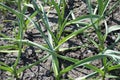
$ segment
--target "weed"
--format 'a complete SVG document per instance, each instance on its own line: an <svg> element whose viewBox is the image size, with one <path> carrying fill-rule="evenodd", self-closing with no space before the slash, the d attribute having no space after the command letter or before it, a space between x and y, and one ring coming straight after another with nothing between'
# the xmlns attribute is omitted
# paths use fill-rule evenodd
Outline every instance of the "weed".
<svg viewBox="0 0 120 80"><path fill-rule="evenodd" d="M56 80L61 80L61 76L71 70L79 66L83 66L90 69L91 70L95 71L94 72L90 74L83 77L77 78L75 79L78 80L92 78L93 75L100 74L98 75L102 76L102 80L106 80L104 79L109 76L110 78L109 72L112 70L119 69L120 65L120 64L114 64L110 62L111 61L116 61L120 60L120 57L118 56L120 53L119 51L115 51L106 46L105 47L105 42L108 35L110 33L113 31L119 30L120 28L120 26L118 25L108 27L105 17L110 14L111 14L111 11L114 10L115 6L117 6L120 1L120 0L119 0L113 5L109 11L107 11L107 8L110 2L110 0L97 0L96 3L97 3L95 8L92 7L91 0L87 0L88 10L89 10L89 14L85 15L82 15L72 20L68 20L69 15L73 15L72 11L69 13L67 17L63 14L65 14L65 9L67 4L66 0L59 0L58 2L54 0L49 0L51 1L46 0L44 2L44 4L49 4L50 6L56 10L58 16L57 27L54 32L49 24L49 20L48 18L49 12L46 13L44 10L44 5L40 3L36 3L36 0L32 0L31 4L30 1L17 0L16 2L18 6L17 5L17 10L15 10L9 7L2 2L0 3L0 7L11 12L16 16L18 23L19 28L18 29L18 34L13 38L8 37L6 38L0 38L2 40L7 40L12 42L16 42L17 44L18 55L16 60L12 66L8 66L8 65L2 62L0 62L0 69L3 70L10 72L17 80L20 79L19 74L23 72L23 71L32 67L49 58L50 56L52 63L52 69L54 73ZM59 54L61 50L63 51L65 50L81 48L83 46L78 46L71 48L66 48L66 49L59 47L65 42L81 33L84 33L84 31L90 28L92 28L94 29L97 36L99 42L98 43L96 42L92 39L88 37L89 41L94 44L97 49L98 47L99 52L98 54L91 57L86 58L82 60L75 59L70 57L63 56ZM18 68L17 67L22 53L22 49L24 45L27 45L34 46L40 49L48 52L48 55L44 56L44 57L39 59L38 61L28 65ZM23 38L25 30L28 28L29 24L33 24L32 26L36 28L42 36L45 42L45 44L38 44L34 42L27 40L26 40ZM63 34L64 30L65 32L65 27L71 25L71 24L80 25L80 24L85 25L65 36ZM71 62L74 63L74 64L67 67L62 70L61 70L59 62L59 58L63 60L66 60ZM102 67L100 68L91 64L92 61L97 60L102 60ZM28 7L30 7L34 9L35 11L30 16L26 15L26 12ZM42 29L42 27L39 23L40 20L44 25L44 27L47 31L47 36ZM101 24L104 23L105 27L105 32L103 35L101 28ZM118 33L118 37L114 43L115 44L119 43L120 38ZM7 48L7 49L11 47L11 46L0 46L0 49ZM39 15L39 17L37 17L37 21L36 21L32 18L37 16L35 15ZM83 22L83 20L89 20L89 22ZM15 46L13 44L12 47L17 47ZM110 45L113 47L116 45ZM7 52L9 53L9 49ZM54 33L55 32L56 32L56 34Z"/></svg>

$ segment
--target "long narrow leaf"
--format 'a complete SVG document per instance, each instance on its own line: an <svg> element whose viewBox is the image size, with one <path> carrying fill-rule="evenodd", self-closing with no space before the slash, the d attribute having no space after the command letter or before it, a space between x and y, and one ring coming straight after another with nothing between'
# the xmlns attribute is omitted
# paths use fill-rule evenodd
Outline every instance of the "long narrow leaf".
<svg viewBox="0 0 120 80"><path fill-rule="evenodd" d="M40 32L44 38L50 49L52 49L51 39L50 41L49 38L50 40L53 36L55 42L56 40L56 39L52 31L51 30L48 22L49 22L45 12L44 11L42 5L40 5L40 8L38 6L34 0L33 1L33 5L39 13L40 16L45 25L45 26L48 31L49 40L45 35L45 34L42 30L40 24L39 26L35 23L33 23L37 25L34 27L38 27L37 28ZM41 10L39 9L41 8ZM51 36L52 36L52 37L51 38Z"/></svg>
<svg viewBox="0 0 120 80"><path fill-rule="evenodd" d="M88 79L97 74L97 72L92 72L94 73L91 73L85 76L76 78L75 80L84 80Z"/></svg>
<svg viewBox="0 0 120 80"><path fill-rule="evenodd" d="M60 40L58 46L56 47L55 48L55 49L59 48L59 45L60 46L65 42L71 38L83 32L87 29L91 27L92 25L93 24L89 24L89 25L81 28L75 31L67 36ZM93 23L96 23L98 21L100 21L98 20L102 18L100 18Z"/></svg>
<svg viewBox="0 0 120 80"><path fill-rule="evenodd" d="M0 7L1 5L4 9L5 8L13 13L17 16L19 16L19 13L16 11L7 6L2 3L0 3Z"/></svg>
<svg viewBox="0 0 120 80"><path fill-rule="evenodd" d="M120 0L116 0L118 1L110 8L111 9L106 12L107 15L111 14L116 7L118 4L119 6Z"/></svg>
<svg viewBox="0 0 120 80"><path fill-rule="evenodd" d="M63 55L56 54L58 57L64 60L65 60L75 63L79 61L80 60L76 59L70 57L62 56Z"/></svg>
<svg viewBox="0 0 120 80"><path fill-rule="evenodd" d="M119 64L112 66L108 67L108 71L110 71L120 69L120 64Z"/></svg>
<svg viewBox="0 0 120 80"><path fill-rule="evenodd" d="M20 51L18 50L0 50L1 53L18 53Z"/></svg>
<svg viewBox="0 0 120 80"><path fill-rule="evenodd" d="M13 71L11 67L0 66L0 69L6 71L11 72L9 73L13 73Z"/></svg>
<svg viewBox="0 0 120 80"><path fill-rule="evenodd" d="M98 9L99 7L98 11L100 16L102 15L104 8L104 4L103 0L97 0L98 4Z"/></svg>
<svg viewBox="0 0 120 80"><path fill-rule="evenodd" d="M1 65L5 67L9 67L9 66L5 64L5 63L0 61L0 65Z"/></svg>
<svg viewBox="0 0 120 80"><path fill-rule="evenodd" d="M60 77L58 77L59 75L59 62L57 57L55 56L57 55L52 55L52 65L53 69L56 79Z"/></svg>
<svg viewBox="0 0 120 80"><path fill-rule="evenodd" d="M100 59L108 56L104 55L95 55L95 56L83 59L83 60L77 62L73 65L70 66L66 68L61 71L60 70L60 75L61 75L79 66L82 66L86 64L91 61L98 59Z"/></svg>
<svg viewBox="0 0 120 80"><path fill-rule="evenodd" d="M113 26L112 26L108 28L108 33L112 33L110 32L115 31L120 30L120 25L115 25Z"/></svg>
<svg viewBox="0 0 120 80"><path fill-rule="evenodd" d="M67 22L65 26L67 26L71 24L78 24L76 23L81 24L83 24L84 23L86 26L87 22L83 22L85 19L87 21L91 21L89 20L91 16L92 16L93 19L97 19L101 17L96 15L84 15L79 17L78 17L74 19Z"/></svg>
<svg viewBox="0 0 120 80"><path fill-rule="evenodd" d="M41 45L31 41L27 40L22 40L21 39L22 43L29 45L35 46L39 48L48 52L52 53L54 52L49 49ZM19 42L21 40L17 40L12 38L0 38L2 40L10 40L14 42Z"/></svg>
<svg viewBox="0 0 120 80"><path fill-rule="evenodd" d="M55 0L51 0L52 4L53 6L54 4L54 7L57 13L59 21L58 22L62 22L62 18L60 8L58 5L58 2L57 4ZM62 23L60 23L60 24L61 24Z"/></svg>
<svg viewBox="0 0 120 80"><path fill-rule="evenodd" d="M103 76L104 75L104 71L98 68L97 67L90 64L85 64L85 67L89 68L89 69L99 73Z"/></svg>
<svg viewBox="0 0 120 80"><path fill-rule="evenodd" d="M47 59L50 55L46 55L46 56L40 59L34 63L33 64L27 65L18 69L17 72L18 73L20 73L27 69L28 69L34 66L35 65L36 65L43 61Z"/></svg>

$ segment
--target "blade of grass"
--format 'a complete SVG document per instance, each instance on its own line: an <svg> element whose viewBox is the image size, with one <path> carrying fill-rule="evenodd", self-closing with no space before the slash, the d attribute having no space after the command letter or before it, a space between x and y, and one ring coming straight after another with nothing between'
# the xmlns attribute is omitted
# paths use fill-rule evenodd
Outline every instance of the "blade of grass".
<svg viewBox="0 0 120 80"><path fill-rule="evenodd" d="M82 66L86 64L91 61L98 59L100 59L108 56L101 54L103 55L96 55L92 57L86 58L77 62L74 64L70 66L69 66L66 68L60 71L60 75L61 75L79 66Z"/></svg>
<svg viewBox="0 0 120 80"><path fill-rule="evenodd" d="M33 0L33 5L39 13L39 14L42 19L42 20L44 22L45 26L48 31L48 36L49 36L49 39L51 38L53 38L55 42L57 41L56 37L54 36L53 32L51 31L49 23L48 23L49 22L45 12L44 12L42 5L40 5L40 8L38 6L35 1ZM40 32L43 36L45 40L47 43L50 49L51 48L52 49L52 46L53 44L51 44L52 41L51 40L49 40L45 36L44 32L42 31L40 24L39 26L36 26L38 30L40 31ZM42 14L44 15L42 16ZM52 37L50 37L51 35ZM42 9L40 10L40 9Z"/></svg>
<svg viewBox="0 0 120 80"><path fill-rule="evenodd" d="M73 20L76 19L74 14L72 10L71 13L71 17L72 15ZM77 24L76 25L79 29L79 24Z"/></svg>
<svg viewBox="0 0 120 80"><path fill-rule="evenodd" d="M2 6L9 9L10 11L17 15L21 14L22 15L29 19L40 32L46 41L48 45L49 43L49 48L50 46L50 44L44 33L42 31L38 24L35 23L32 19L25 15L21 13L19 13L19 12L14 10L7 6L3 4L0 4Z"/></svg>
<svg viewBox="0 0 120 80"><path fill-rule="evenodd" d="M18 48L17 45L11 45L7 44L9 45L0 46L0 50L3 50L6 49L4 50L9 49L14 49Z"/></svg>
<svg viewBox="0 0 120 80"><path fill-rule="evenodd" d="M55 50L59 48L62 44L71 38L81 33L92 26L92 24L90 24L77 30L67 36L60 40L58 46L55 47ZM100 21L98 20L102 18L100 18L94 22L94 24L98 22L96 21Z"/></svg>
<svg viewBox="0 0 120 80"><path fill-rule="evenodd" d="M5 64L5 63L0 61L0 65L1 65L5 67L9 67L9 66Z"/></svg>
<svg viewBox="0 0 120 80"><path fill-rule="evenodd" d="M111 79L120 79L120 76L112 75L106 75L106 78Z"/></svg>
<svg viewBox="0 0 120 80"><path fill-rule="evenodd" d="M66 24L71 12L70 12L66 18L65 19L60 28L60 31L58 32L59 34L58 35L58 39L60 39L63 32L64 32L65 24ZM58 46L58 43L57 44Z"/></svg>
<svg viewBox="0 0 120 80"><path fill-rule="evenodd" d="M59 68L59 62L56 55L54 55L56 54L52 55L52 65L55 76L56 79L59 80L60 79L59 74L60 69Z"/></svg>
<svg viewBox="0 0 120 80"><path fill-rule="evenodd" d="M118 1L110 8L111 9L107 11L106 14L109 15L113 12L117 5L119 5L120 1L120 0L116 0Z"/></svg>
<svg viewBox="0 0 120 80"><path fill-rule="evenodd" d="M108 46L108 49L113 49L117 44L120 40L120 34L118 32L118 35L115 41L112 45Z"/></svg>
<svg viewBox="0 0 120 80"><path fill-rule="evenodd" d="M18 53L20 51L16 50L0 50L1 53L10 53L8 54L13 53ZM23 51L22 50L22 52L23 52Z"/></svg>
<svg viewBox="0 0 120 80"><path fill-rule="evenodd" d="M6 9L10 11L14 14L18 16L19 16L18 12L17 12L9 7L5 5L2 3L0 3L0 7L1 6Z"/></svg>
<svg viewBox="0 0 120 80"><path fill-rule="evenodd" d="M120 25L115 25L108 28L108 33L110 33L114 31L120 30Z"/></svg>
<svg viewBox="0 0 120 80"><path fill-rule="evenodd" d="M104 9L103 13L104 15L105 11L107 11L107 8L111 0L105 0L104 5Z"/></svg>
<svg viewBox="0 0 120 80"><path fill-rule="evenodd" d="M35 17L38 13L38 11L35 11L32 15L31 14L29 18L31 18ZM25 23L26 23L27 26L30 22L30 20L28 18Z"/></svg>
<svg viewBox="0 0 120 80"><path fill-rule="evenodd" d="M88 23L84 22L81 22L85 20L89 21L90 17L93 16L91 17L96 19L100 18L100 16L94 15L84 15L79 17L78 17L74 19L67 22L65 26L67 26L72 24L76 24L79 23L77 24L84 23L86 25Z"/></svg>
<svg viewBox="0 0 120 80"><path fill-rule="evenodd" d="M93 72L89 74L82 77L79 77L74 80L84 80L85 78L85 80L93 77L97 75L99 73L97 72ZM99 69L103 70L103 66L102 68Z"/></svg>
<svg viewBox="0 0 120 80"><path fill-rule="evenodd" d="M58 17L58 21L59 23L57 24L61 25L61 23L63 20L61 14L60 7L58 6L58 2L57 4L55 0L51 0L51 2L55 9L57 13Z"/></svg>
<svg viewBox="0 0 120 80"><path fill-rule="evenodd" d="M120 52L119 51L111 50L110 51L109 49L105 51L104 54L110 56L112 58L114 59L112 60L120 60L120 56L119 58Z"/></svg>
<svg viewBox="0 0 120 80"><path fill-rule="evenodd" d="M97 67L90 64L85 64L84 66L90 69L91 70L95 71L96 72L97 72L103 76L104 76L104 71L98 68Z"/></svg>
<svg viewBox="0 0 120 80"><path fill-rule="evenodd" d="M35 46L50 53L52 53L54 52L49 49L41 45L31 41L27 40L21 40L23 44L32 45L30 46ZM17 40L13 38L0 38L2 40L9 40L15 42L20 42L20 40Z"/></svg>
<svg viewBox="0 0 120 80"><path fill-rule="evenodd" d="M65 28L63 28L64 26L63 25L65 17L64 19L64 16L66 4L65 0L59 0L60 3L58 3L54 0L51 0L51 2L55 9L57 13L58 17L58 27L56 33L57 31L56 36L56 38L59 40L61 36L61 30ZM63 6L62 7L62 5L63 5ZM62 8L62 9L61 10L61 8ZM57 42L57 44L58 44L58 43Z"/></svg>
<svg viewBox="0 0 120 80"><path fill-rule="evenodd" d="M105 51L104 54L116 54L120 55L120 51L110 50L109 49Z"/></svg>
<svg viewBox="0 0 120 80"><path fill-rule="evenodd" d="M75 80L85 80L90 78L97 74L97 72L92 72L94 73L91 73L85 76L76 78Z"/></svg>
<svg viewBox="0 0 120 80"><path fill-rule="evenodd" d="M11 72L9 73L13 73L13 69L10 67L0 66L0 69L6 71Z"/></svg>
<svg viewBox="0 0 120 80"><path fill-rule="evenodd" d="M39 25L32 20L32 19L25 15L15 10L14 10L7 6L1 3L0 4L0 5L7 9L18 16L19 18L20 16L18 15L23 15L24 16L31 21L34 25L40 32L44 38L50 48L51 48L50 45L51 47L50 43L43 32L42 31L40 25Z"/></svg>
<svg viewBox="0 0 120 80"><path fill-rule="evenodd" d="M48 31L48 40L46 37L45 39L51 51L52 50L53 50L52 35L54 39L55 42L56 40L56 39L53 34L51 30L50 29L49 23L47 22L49 22L45 12L44 11L42 5L40 5L41 10L40 10L34 0L33 1L33 5L40 13L42 11L43 12L43 16L40 14L43 22L44 22L45 26ZM55 74L56 79L57 78L59 71L59 63L57 58L55 54L56 53L51 53L52 55L52 62L53 70ZM41 31L43 30L39 31L44 35L45 34Z"/></svg>
<svg viewBox="0 0 120 80"><path fill-rule="evenodd" d="M98 9L99 7L98 11L99 15L103 16L102 15L104 10L104 1L102 0L97 0L98 4Z"/></svg>
<svg viewBox="0 0 120 80"><path fill-rule="evenodd" d="M105 31L104 40L105 42L108 35L108 30L109 32L108 27L106 20L104 20L105 27Z"/></svg>
<svg viewBox="0 0 120 80"><path fill-rule="evenodd" d="M75 50L80 48L84 48L88 46L87 44L82 44L84 45L74 47L66 48L59 48L59 51L62 52L62 51Z"/></svg>
<svg viewBox="0 0 120 80"><path fill-rule="evenodd" d="M7 38L9 37L4 34L0 32L0 36L6 38ZM1 26L0 25L0 27L1 27Z"/></svg>
<svg viewBox="0 0 120 80"><path fill-rule="evenodd" d="M93 13L92 9L91 2L90 0L87 1L88 6L88 10L89 10L91 16L90 17L91 22L93 27L94 27L96 33L99 41L99 46L98 47L100 48L98 48L101 53L102 51L103 49L104 51L104 40L103 35L101 31L101 27L99 26L101 19L99 19L99 20L95 25L94 23L95 19L92 18ZM100 5L99 2L103 1L101 0L97 0L99 1L98 4L99 5ZM102 17L104 15L99 15ZM102 6L103 3L101 3ZM99 6L100 7L102 8L103 7Z"/></svg>
<svg viewBox="0 0 120 80"><path fill-rule="evenodd" d="M115 65L108 67L108 71L110 71L120 69L120 64L116 64L118 65Z"/></svg>
<svg viewBox="0 0 120 80"><path fill-rule="evenodd" d="M90 43L93 43L96 48L99 48L99 44L96 43L98 42L96 42L91 38L87 35L85 33L85 35L88 39Z"/></svg>
<svg viewBox="0 0 120 80"><path fill-rule="evenodd" d="M49 54L41 58L37 61L36 62L25 66L18 69L17 72L18 73L20 73L27 69L31 68L35 65L40 64L40 62L45 61L50 55Z"/></svg>
<svg viewBox="0 0 120 80"><path fill-rule="evenodd" d="M69 57L64 56L57 54L56 55L56 56L64 60L65 60L75 63L79 61L80 60Z"/></svg>

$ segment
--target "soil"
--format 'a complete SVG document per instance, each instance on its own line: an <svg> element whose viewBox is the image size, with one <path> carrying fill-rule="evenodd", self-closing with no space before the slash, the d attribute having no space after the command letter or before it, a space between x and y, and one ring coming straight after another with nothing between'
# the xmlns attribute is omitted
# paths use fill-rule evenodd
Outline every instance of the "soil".
<svg viewBox="0 0 120 80"><path fill-rule="evenodd" d="M75 37L69 40L60 47L72 47L78 45L82 45L86 43L88 43L87 47L79 48L80 49L66 51L62 53L59 54L66 56L67 56L81 60L87 57L94 56L92 55L98 54L98 49L92 44L87 40L86 36L82 36L85 34L80 34ZM54 74L52 71L51 61L52 60L48 59L38 65L34 66L31 68L24 71L21 75L20 80L55 80ZM47 52L38 50L38 49L32 46L25 46L23 51L22 54L20 62L18 66L20 67L26 65L26 64L30 64L36 61L40 58L47 54ZM16 32L18 24L12 24L14 23L13 21L5 22L3 21L6 20L14 20L16 19L12 13L6 13L4 16L4 13L0 12L0 21L0 33L2 33L10 37L14 37L16 34L14 33L14 29ZM70 10L73 10L73 12L75 16L76 17L87 14L89 13L87 7L86 1L84 0L68 0L68 6L67 4L66 14L68 14ZM68 80L71 78L75 79L75 78L84 76L94 71L88 69L84 67L78 67L74 69L63 75L62 78ZM41 36L40 36L38 31L34 28L30 28L28 29L27 29L24 35L24 38L34 42L39 43L39 44L44 43L44 41ZM108 15L108 20L107 22L109 26L116 25L120 25L120 6L117 6L116 8L111 15ZM17 54L15 53L8 54L6 53L2 53L1 51L0 56L0 61L1 61L11 66L14 62L16 60ZM55 26L57 22L57 18L56 13L54 10L51 10L49 17L50 24L51 26ZM112 42L114 42L116 38L114 35L115 34L120 32L118 31L117 31L110 34L109 35L105 44L108 46L112 44ZM11 78L11 75L9 73L0 70L0 80L6 80L10 78ZM71 62L60 60L59 59L61 66L62 69L72 64ZM101 61L99 60L97 60L93 62L91 63L97 66L100 67L101 67ZM92 32L89 36L95 40L96 42L97 40L97 38L95 32ZM1 45L11 44L12 42L0 40L0 45L3 46ZM76 29L76 25L71 25L66 28L66 30L74 30L75 27ZM118 43L114 49L119 51L120 50L119 45L120 43ZM116 71L111 72L113 73L120 76L120 74L117 69L117 73ZM116 0L111 0L110 6L114 4ZM47 11L48 6L46 6L45 8ZM114 79L105 79L108 80L116 80ZM93 4L95 4L94 1L96 0L92 0L93 2ZM28 10L31 11L31 10L32 9ZM13 7L12 5L11 7ZM72 18L71 16L70 18ZM13 44L15 44L14 42ZM104 29L103 30L104 32Z"/></svg>

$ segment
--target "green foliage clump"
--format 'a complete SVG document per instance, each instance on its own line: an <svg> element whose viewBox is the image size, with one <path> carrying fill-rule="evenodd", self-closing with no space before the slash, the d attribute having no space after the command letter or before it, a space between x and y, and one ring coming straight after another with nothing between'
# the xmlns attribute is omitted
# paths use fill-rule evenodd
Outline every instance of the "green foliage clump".
<svg viewBox="0 0 120 80"><path fill-rule="evenodd" d="M52 64L52 69L54 73L56 80L61 80L61 76L69 71L70 71L75 68L81 66L83 66L90 69L94 72L90 74L83 77L79 77L74 80L79 80L91 78L97 74L99 74L100 77L101 75L102 80L106 80L104 79L108 77L117 77L108 73L111 71L120 68L120 65L118 61L120 58L119 56L120 52L112 49L119 41L120 39L119 34L117 34L117 38L114 43L110 46L105 46L105 42L109 33L114 32L112 31L120 30L120 25L108 26L107 22L105 17L111 13L118 4L119 4L120 0L116 1L116 2L108 11L107 9L109 5L110 1L111 0L96 0L96 4L97 3L95 8L93 8L91 1L92 0L86 0L86 2L88 6L89 14L85 15L82 15L72 20L68 20L69 16L73 15L73 14L72 10L66 17L65 15L65 10L67 6L67 4L66 0L58 0L58 2L55 0L43 0L45 4L49 4L50 8L54 8L56 11L58 18L57 24L55 30L53 31L51 26L50 26L48 17L49 13L49 11L46 13L44 9L44 5L40 3L37 3L36 0L32 0L30 3L30 0L15 0L17 1L11 0L13 1L8 0L4 1L4 0L0 2L0 7L1 11L9 11L15 15L18 21L17 20L18 28L18 32L16 32L16 34L14 38L7 37L0 37L0 40L6 40L17 43L12 45L13 51L10 51L11 46L8 45L0 46L0 49L4 52L10 53L16 51L18 54L16 59L13 65L12 66L8 66L8 65L2 62L0 62L0 69L6 71L10 72L14 77L14 78L19 79L20 77L19 75L25 70L30 68L36 65L49 58L51 58ZM69 48L61 48L60 46L70 39L76 36L81 33L86 33L84 32L90 28L94 28L93 29L95 32L98 39L98 42L94 41L93 39L86 35L89 40L90 44L91 43L98 49L99 53L97 53L97 55L80 60L65 56L63 56L59 54L62 50L62 52L66 50L82 48L84 46L77 46ZM44 56L37 61L31 64L17 68L18 64L19 64L21 55L23 50L23 46L25 46L25 45L38 47L37 48L48 52L48 55ZM24 39L24 34L26 29L27 30L30 26L30 24L37 29L44 40L46 44L40 44L27 40ZM78 26L78 29L77 29L66 36L63 35L67 26L73 25L73 24ZM63 69L63 70L60 68L59 59L66 60L73 63L73 64ZM102 67L100 68L91 64L92 60L93 62L95 60L101 60L102 62ZM15 10L5 4L6 3L17 3L17 9ZM34 11L30 16L26 15L26 14L28 7L32 8ZM44 25L44 27L47 31L47 36L42 29L42 27L39 23L40 20ZM101 25L103 23L105 27L105 31L103 35ZM33 19L33 18L37 16L38 14L39 16L37 19L37 21ZM90 22L83 22L84 20L88 20ZM117 62L114 64L111 62L113 61ZM81 25L84 27L79 27Z"/></svg>

